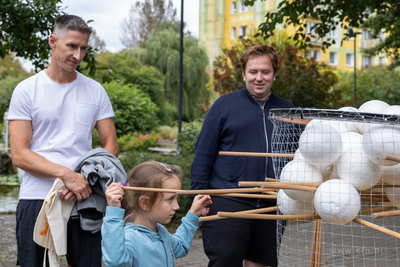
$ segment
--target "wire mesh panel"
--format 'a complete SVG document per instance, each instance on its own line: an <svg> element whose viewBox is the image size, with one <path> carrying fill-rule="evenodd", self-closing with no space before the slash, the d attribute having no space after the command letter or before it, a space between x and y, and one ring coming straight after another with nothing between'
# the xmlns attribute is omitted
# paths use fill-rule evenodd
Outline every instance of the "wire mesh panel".
<svg viewBox="0 0 400 267"><path fill-rule="evenodd" d="M273 157L275 175L281 181L299 185L299 190L279 189L277 201L280 213L286 215L314 215L312 220L301 219L286 221L278 221L279 266L400 266L400 169L400 116L370 113L363 113L351 110L292 109L272 109L269 118L273 123L272 154L294 154L294 158L277 156Z"/></svg>

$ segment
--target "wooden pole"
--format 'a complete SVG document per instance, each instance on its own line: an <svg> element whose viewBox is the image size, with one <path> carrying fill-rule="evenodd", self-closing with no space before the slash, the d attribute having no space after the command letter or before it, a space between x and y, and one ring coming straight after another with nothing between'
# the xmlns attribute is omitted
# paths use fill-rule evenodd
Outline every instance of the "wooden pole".
<svg viewBox="0 0 400 267"><path fill-rule="evenodd" d="M396 216L400 216L400 210L392 210L394 211L389 211L373 213L372 216L372 218L376 219L377 218L383 218Z"/></svg>
<svg viewBox="0 0 400 267"><path fill-rule="evenodd" d="M252 194L234 193L226 193L224 194L212 194L215 196L223 196L232 197L247 198L251 198L268 199L277 199L277 195L259 194Z"/></svg>
<svg viewBox="0 0 400 267"><path fill-rule="evenodd" d="M361 210L359 213L359 215L364 215L380 212L391 210L394 208L391 206L383 206L385 207L381 207L370 209Z"/></svg>
<svg viewBox="0 0 400 267"><path fill-rule="evenodd" d="M382 154L381 157L382 159L387 160L395 161L396 162L400 162L400 157L398 156L387 154Z"/></svg>
<svg viewBox="0 0 400 267"><path fill-rule="evenodd" d="M400 239L400 233L393 231L375 224L369 222L358 218L355 218L353 221L360 224L371 228L372 229L379 231L393 237Z"/></svg>
<svg viewBox="0 0 400 267"><path fill-rule="evenodd" d="M309 220L320 219L319 215L279 215L259 214L239 214L232 212L218 212L217 215L221 217L237 218L248 219L254 219L275 220Z"/></svg>
<svg viewBox="0 0 400 267"><path fill-rule="evenodd" d="M289 158L293 158L294 156L294 154L290 154L272 153L265 153L247 152L235 152L225 151L221 151L220 150L219 155L226 156L240 156L259 157L270 157Z"/></svg>
<svg viewBox="0 0 400 267"><path fill-rule="evenodd" d="M249 210L245 211L235 212L237 214L257 214L271 212L279 210L277 206L273 206L275 207L271 207L258 209ZM228 218L226 217L220 217L217 215L213 215L209 216L201 217L198 219L201 221L207 221L224 219Z"/></svg>

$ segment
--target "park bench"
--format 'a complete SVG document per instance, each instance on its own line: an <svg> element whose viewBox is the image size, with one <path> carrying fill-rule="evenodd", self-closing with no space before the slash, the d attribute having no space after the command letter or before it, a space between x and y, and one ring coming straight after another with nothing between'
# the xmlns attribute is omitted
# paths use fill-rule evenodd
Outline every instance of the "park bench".
<svg viewBox="0 0 400 267"><path fill-rule="evenodd" d="M157 140L157 145L164 146L162 147L149 147L148 150L151 151L155 152L159 152L163 154L174 154L176 153L177 145L178 145L176 142L168 140Z"/></svg>

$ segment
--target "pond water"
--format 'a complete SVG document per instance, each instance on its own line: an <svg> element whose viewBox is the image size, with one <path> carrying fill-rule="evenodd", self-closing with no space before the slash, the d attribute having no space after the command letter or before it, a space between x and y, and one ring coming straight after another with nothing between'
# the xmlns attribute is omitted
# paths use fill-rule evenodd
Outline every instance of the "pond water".
<svg viewBox="0 0 400 267"><path fill-rule="evenodd" d="M12 185L4 184L0 184L0 213L2 213L15 212L18 202L19 189L19 185L11 184Z"/></svg>
<svg viewBox="0 0 400 267"><path fill-rule="evenodd" d="M14 176L0 176L0 213L2 213L15 212L18 203L18 199L20 183L20 178L16 175L12 175Z"/></svg>

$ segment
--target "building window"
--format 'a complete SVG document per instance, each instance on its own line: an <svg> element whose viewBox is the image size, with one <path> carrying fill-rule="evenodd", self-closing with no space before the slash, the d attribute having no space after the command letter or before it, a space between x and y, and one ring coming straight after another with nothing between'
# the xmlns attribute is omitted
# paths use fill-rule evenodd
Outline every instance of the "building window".
<svg viewBox="0 0 400 267"><path fill-rule="evenodd" d="M354 54L346 54L346 66L350 67L354 67Z"/></svg>
<svg viewBox="0 0 400 267"><path fill-rule="evenodd" d="M239 37L245 38L249 37L247 35L247 26L240 26L239 29Z"/></svg>
<svg viewBox="0 0 400 267"><path fill-rule="evenodd" d="M231 40L236 40L236 27L232 27L231 30Z"/></svg>
<svg viewBox="0 0 400 267"><path fill-rule="evenodd" d="M385 65L385 58L384 57L380 57L379 60L379 64L381 65Z"/></svg>
<svg viewBox="0 0 400 267"><path fill-rule="evenodd" d="M371 56L363 56L362 59L362 66L364 67L368 67L373 66L373 57Z"/></svg>
<svg viewBox="0 0 400 267"><path fill-rule="evenodd" d="M339 36L339 32L340 28L336 27L335 30L331 30L329 34L329 37L332 38L338 38Z"/></svg>
<svg viewBox="0 0 400 267"><path fill-rule="evenodd" d="M231 2L231 14L236 14L237 12L237 7L236 2Z"/></svg>
<svg viewBox="0 0 400 267"><path fill-rule="evenodd" d="M248 7L244 5L245 1L243 0L241 2L240 0L239 9L239 13L243 13L248 12Z"/></svg>
<svg viewBox="0 0 400 267"><path fill-rule="evenodd" d="M353 30L353 34L355 30L353 28L349 27L346 29L346 33L349 34L351 30L352 32ZM354 37L348 37L347 40L354 40Z"/></svg>
<svg viewBox="0 0 400 267"><path fill-rule="evenodd" d="M329 64L332 65L338 66L336 65L338 65L338 53L336 52L330 52L330 60Z"/></svg>
<svg viewBox="0 0 400 267"><path fill-rule="evenodd" d="M319 23L318 22L312 21L307 21L306 34L313 34L314 36L315 32L315 31L316 30L311 28Z"/></svg>
<svg viewBox="0 0 400 267"><path fill-rule="evenodd" d="M308 50L307 53L307 57L311 59L314 59L318 61L320 60L321 54L320 50Z"/></svg>
<svg viewBox="0 0 400 267"><path fill-rule="evenodd" d="M362 40L365 41L371 40L373 39L372 36L372 31L364 30L363 31L362 36Z"/></svg>

